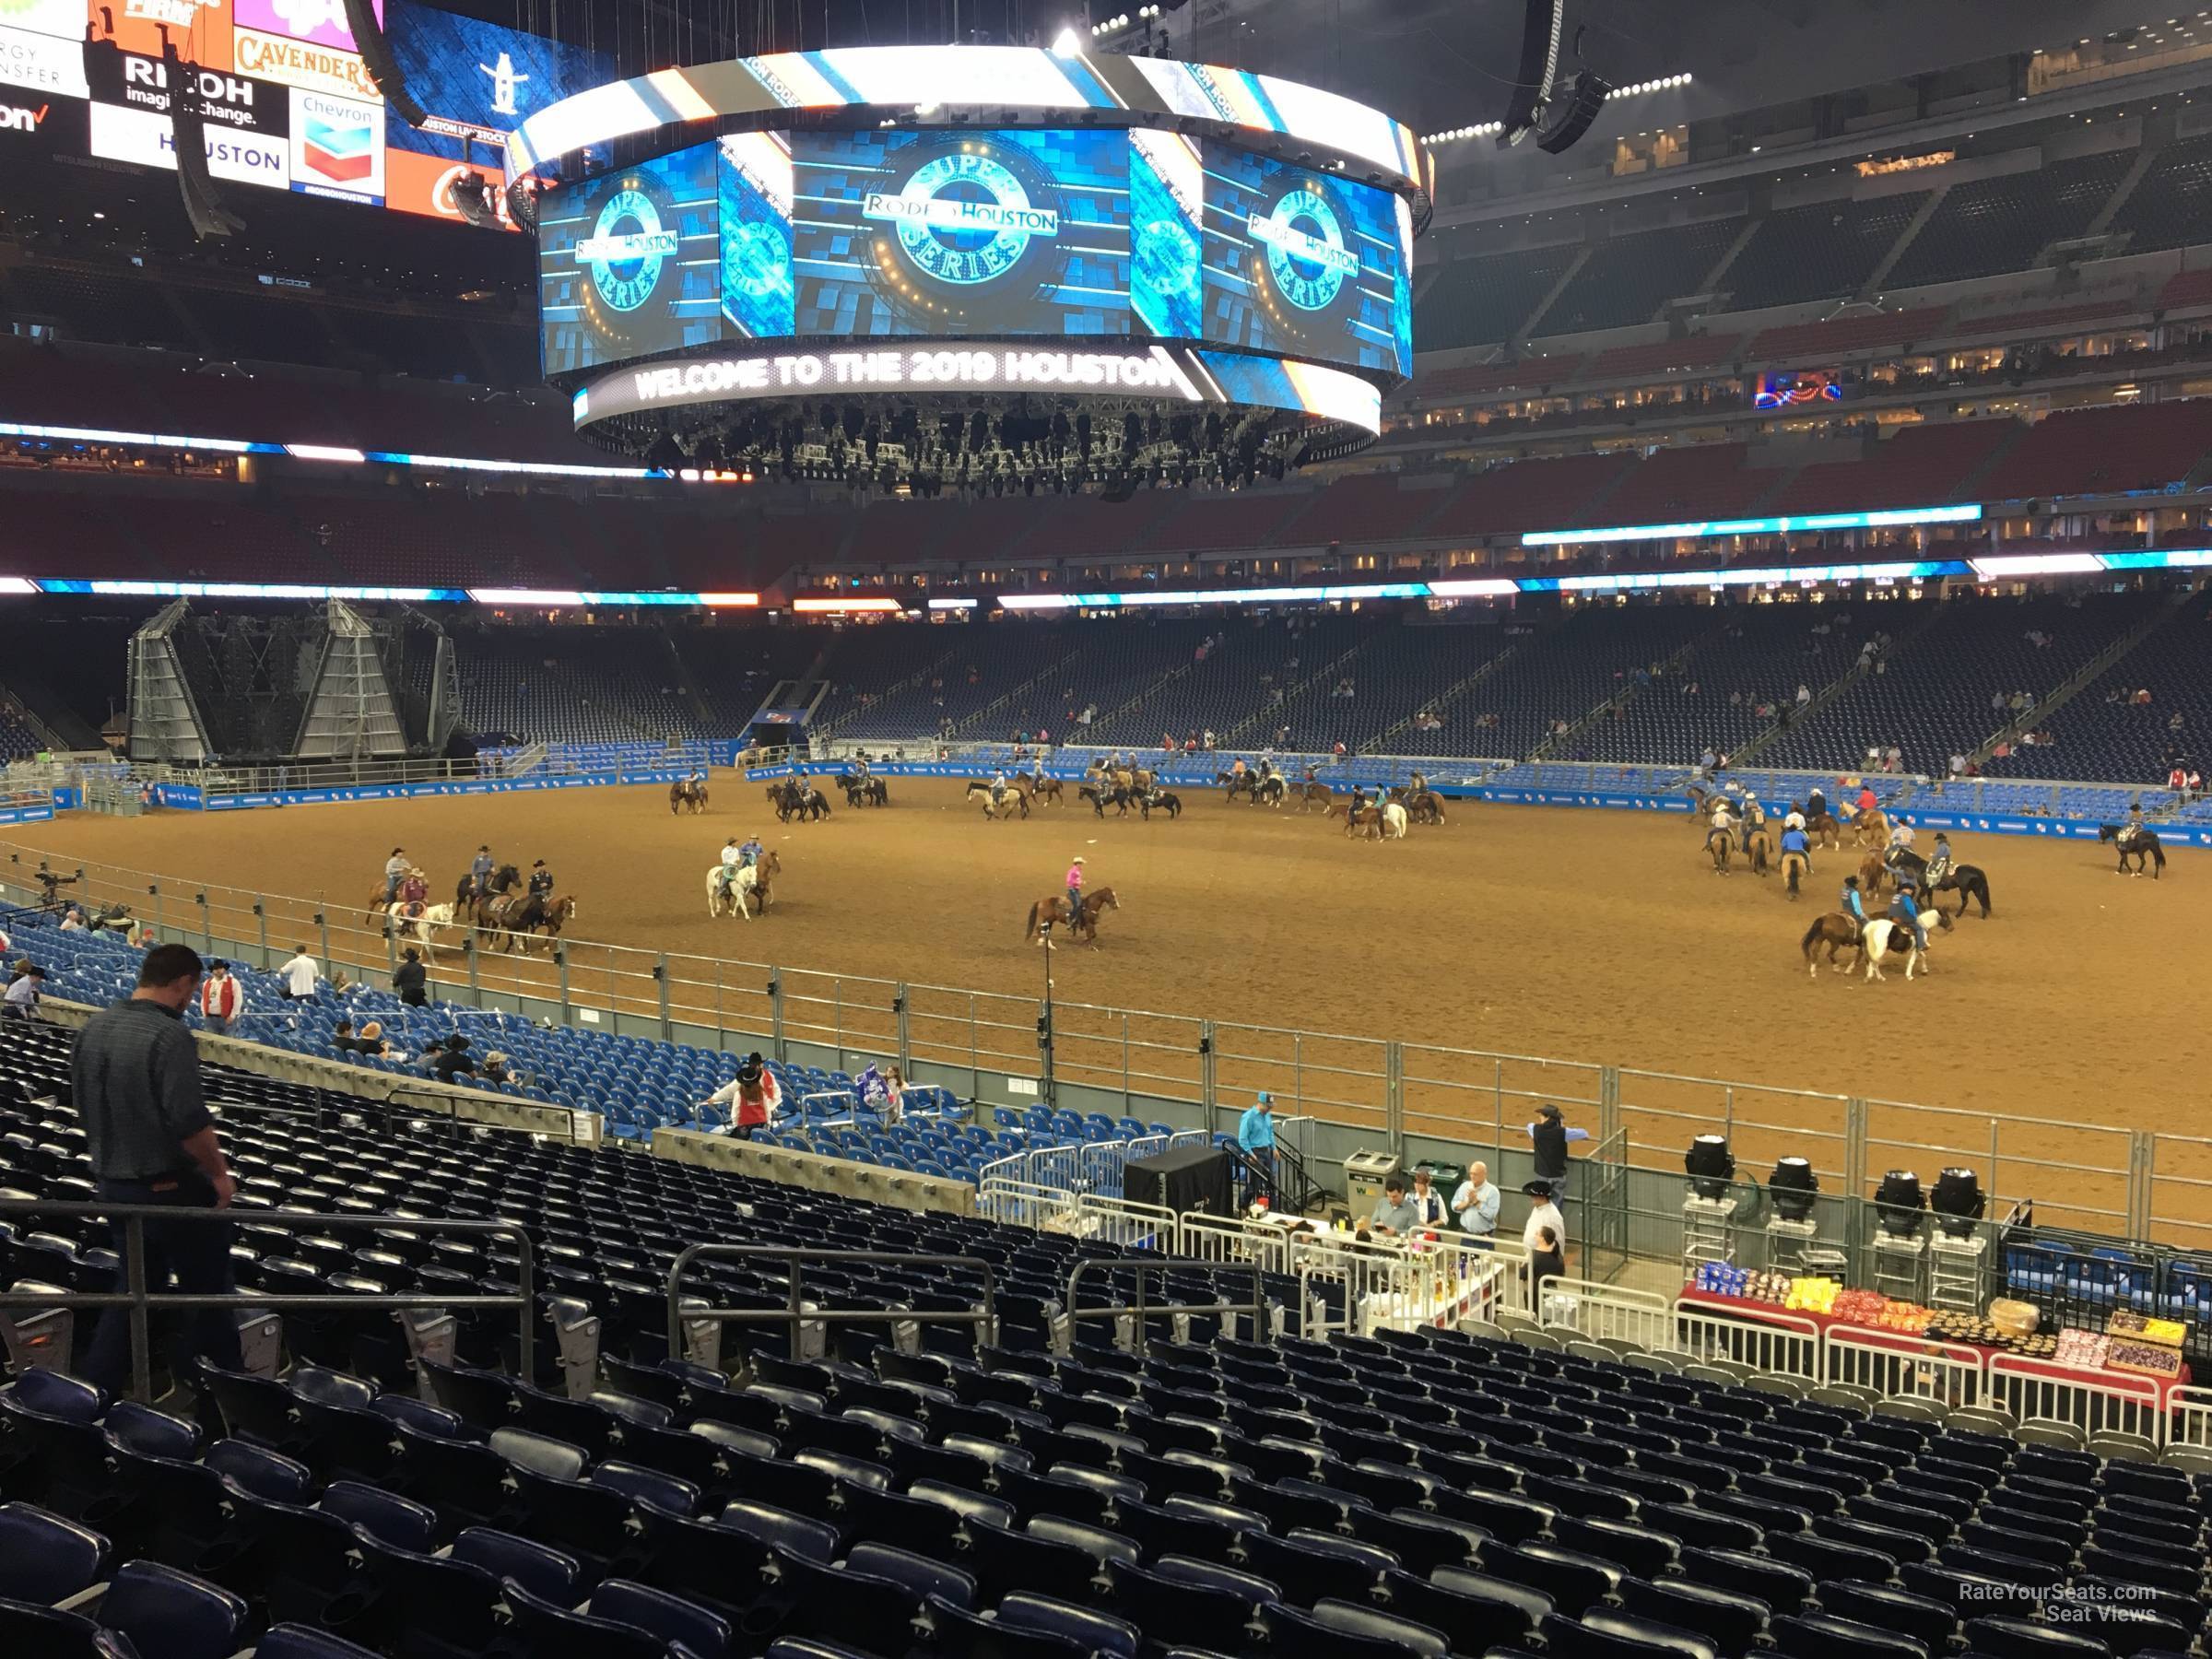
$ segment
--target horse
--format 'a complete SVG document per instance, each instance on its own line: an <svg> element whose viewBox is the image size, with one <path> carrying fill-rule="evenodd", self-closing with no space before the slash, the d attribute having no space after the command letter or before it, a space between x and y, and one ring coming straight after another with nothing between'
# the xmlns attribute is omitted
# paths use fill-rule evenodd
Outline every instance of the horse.
<svg viewBox="0 0 2212 1659"><path fill-rule="evenodd" d="M697 814L705 813L708 804L708 787L704 780L687 779L672 782L669 790L669 806L672 816L685 810Z"/></svg>
<svg viewBox="0 0 2212 1659"><path fill-rule="evenodd" d="M801 821L817 820L831 816L829 801L820 789L810 782L794 779L788 784L777 808L779 820L787 822L795 815Z"/></svg>
<svg viewBox="0 0 2212 1659"><path fill-rule="evenodd" d="M500 938L502 949L512 949L519 935L537 925L545 912L545 896L530 893L510 893L477 900L472 914L473 924L480 933Z"/></svg>
<svg viewBox="0 0 2212 1659"><path fill-rule="evenodd" d="M1866 979L1886 980L1881 969L1881 959L1890 952L1901 952L1906 958L1905 976L1909 982L1917 972L1925 973L1925 969L1916 934L1909 924L1884 917L1869 920L1860 938L1854 968L1864 964Z"/></svg>
<svg viewBox="0 0 2212 1659"><path fill-rule="evenodd" d="M1121 910L1122 902L1109 886L1083 895L1083 912L1079 917L1068 915L1066 893L1049 893L1030 907L1030 924L1021 931L1023 939L1034 937L1039 945L1044 944L1045 930L1057 921L1068 924L1068 937L1079 941L1088 934L1092 950L1099 947L1099 918L1110 910Z"/></svg>
<svg viewBox="0 0 2212 1659"><path fill-rule="evenodd" d="M1310 781L1291 785L1292 794L1300 799L1301 813L1317 803L1325 809L1332 806L1335 798L1335 793L1331 787L1324 783Z"/></svg>
<svg viewBox="0 0 2212 1659"><path fill-rule="evenodd" d="M1852 828L1854 838L1861 846L1870 845L1878 849L1886 846L1889 837L1890 824L1884 812L1877 807L1865 809L1857 813L1852 822Z"/></svg>
<svg viewBox="0 0 2212 1659"><path fill-rule="evenodd" d="M1357 813L1347 812L1347 835L1362 834L1368 839L1394 840L1404 839L1407 830L1407 817L1405 807L1395 801L1385 801L1381 806L1361 807Z"/></svg>
<svg viewBox="0 0 2212 1659"><path fill-rule="evenodd" d="M1048 802L1053 805L1063 805L1063 784L1060 779L1053 777L1036 778L1029 775L1018 775L1014 782L1016 787L1021 790L1025 797L1041 806Z"/></svg>
<svg viewBox="0 0 2212 1659"><path fill-rule="evenodd" d="M780 855L771 849L758 864L735 869L719 864L710 867L706 877L710 917L724 915L723 905L728 905L728 912L750 920L746 900L750 896L758 897L763 914L768 905L770 879L781 872Z"/></svg>
<svg viewBox="0 0 2212 1659"><path fill-rule="evenodd" d="M1859 924L1853 917L1841 912L1830 912L1817 917L1801 939L1801 949L1810 976L1818 977L1818 967L1814 959L1816 948L1826 945L1828 964L1833 971L1848 971L1837 967L1836 957L1846 947L1856 947L1859 938Z"/></svg>
<svg viewBox="0 0 2212 1659"><path fill-rule="evenodd" d="M1884 851L1868 852L1862 859L1859 868L1860 887L1869 898L1879 896L1886 879L1892 887L1896 885L1893 869ZM1924 863L1914 857L1924 869Z"/></svg>
<svg viewBox="0 0 2212 1659"><path fill-rule="evenodd" d="M1981 918L1989 919L1991 903L1985 873L1979 867L1966 863L1954 865L1930 892L1930 909L1945 918L1945 925L1948 926L1948 918L1937 901L1937 895L1947 891L1956 891L1960 897L1959 917L1963 918L1970 901L1979 901Z"/></svg>
<svg viewBox="0 0 2212 1659"><path fill-rule="evenodd" d="M1805 853L1790 851L1781 854L1781 867L1787 883L1786 898L1794 902L1799 899L1802 878L1810 872L1810 862Z"/></svg>
<svg viewBox="0 0 2212 1659"><path fill-rule="evenodd" d="M1762 817L1747 823L1743 831L1747 859L1754 873L1763 877L1771 873L1772 842L1767 820Z"/></svg>
<svg viewBox="0 0 2212 1659"><path fill-rule="evenodd" d="M1214 782L1226 786L1226 798L1232 803L1241 793L1252 794L1256 801L1256 775L1249 771L1239 772L1223 771L1218 772Z"/></svg>
<svg viewBox="0 0 2212 1659"><path fill-rule="evenodd" d="M1179 796L1169 791L1154 791L1136 799L1142 816L1147 822L1152 809L1163 810L1172 819L1178 818L1182 808Z"/></svg>
<svg viewBox="0 0 2212 1659"><path fill-rule="evenodd" d="M1285 780L1279 775L1271 775L1255 784L1251 793L1251 804L1255 806L1264 804L1278 808L1285 799L1287 789Z"/></svg>
<svg viewBox="0 0 2212 1659"><path fill-rule="evenodd" d="M888 806L888 789L880 778L841 772L835 780L836 785L847 794L849 808L856 809L865 805L879 806Z"/></svg>
<svg viewBox="0 0 2212 1659"><path fill-rule="evenodd" d="M455 927L456 904L451 903L424 906L417 914L409 915L406 904L394 904L385 907L385 930L402 940L412 938L422 947L426 962L435 962L432 936L433 929Z"/></svg>
<svg viewBox="0 0 2212 1659"><path fill-rule="evenodd" d="M2159 840L2155 833L2139 825L2118 826L2107 824L2100 826L2100 843L2115 842L2118 849L2117 873L2139 876L2156 861L2152 871L2154 881L2161 876L2166 861ZM2129 871L2128 861L2132 857L2136 861L2135 870Z"/></svg>
<svg viewBox="0 0 2212 1659"><path fill-rule="evenodd" d="M1842 826L1830 813L1822 812L1806 816L1805 827L1808 841L1827 851L1840 850Z"/></svg>
<svg viewBox="0 0 2212 1659"><path fill-rule="evenodd" d="M982 798L982 809L985 818L1009 819L1018 813L1025 820L1030 815L1029 797L1009 784L1002 800L994 797L991 783L971 780L964 797L969 804L973 804L979 795Z"/></svg>
<svg viewBox="0 0 2212 1659"><path fill-rule="evenodd" d="M556 896L547 898L542 906L539 918L526 933L518 935L526 951L537 929L542 928L549 947L557 941L563 928L575 915L578 906L574 896Z"/></svg>
<svg viewBox="0 0 2212 1659"><path fill-rule="evenodd" d="M492 894L504 894L512 890L522 878L518 867L511 863L498 867L488 880L488 890ZM457 883L454 903L457 911L471 905L476 898L475 879L472 874L464 874Z"/></svg>
<svg viewBox="0 0 2212 1659"><path fill-rule="evenodd" d="M1731 820L1714 824L1709 827L1704 844L1712 860L1714 874L1724 875L1729 874L1729 865L1735 839L1735 823Z"/></svg>
<svg viewBox="0 0 2212 1659"><path fill-rule="evenodd" d="M1445 823L1445 818L1441 798L1431 790L1424 788L1411 793L1405 800L1404 804L1413 822L1440 827Z"/></svg>

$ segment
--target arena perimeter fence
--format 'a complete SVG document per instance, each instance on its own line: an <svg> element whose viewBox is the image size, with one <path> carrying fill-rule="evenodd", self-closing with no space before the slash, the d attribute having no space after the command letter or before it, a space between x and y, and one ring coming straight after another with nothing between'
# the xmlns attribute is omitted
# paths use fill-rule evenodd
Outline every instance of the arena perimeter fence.
<svg viewBox="0 0 2212 1659"><path fill-rule="evenodd" d="M1784 1155L1807 1158L1820 1180L1819 1234L1863 1261L1874 1241L1872 1194L1886 1171L1964 1165L1978 1171L1993 1218L2026 1202L2041 1226L2185 1250L2212 1248L2212 1139L2156 1130L1976 1112L1603 1064L1235 1021L606 945L574 936L511 952L465 928L439 929L429 971L435 997L540 1021L853 1071L894 1059L912 1081L941 1085L987 1106L1039 1102L1214 1133L1230 1131L1257 1090L1270 1090L1316 1171L1362 1150L1453 1167L1482 1158L1516 1211L1521 1184L1533 1171L1525 1128L1542 1104L1556 1103L1593 1138L1575 1168L1569 1217L1577 1242L1628 1257L1681 1259L1684 1149L1697 1134L1727 1135L1742 1171L1738 1262L1759 1260L1764 1186L1751 1181ZM35 907L39 863L77 878L62 896L88 907L123 903L155 935L266 971L306 944L330 979L387 986L401 946L369 917L373 881L356 894L285 897L112 865L87 865L57 851L0 841L0 896ZM281 1008L255 1007L247 1020L289 1019ZM734 941L751 924L730 921Z"/></svg>

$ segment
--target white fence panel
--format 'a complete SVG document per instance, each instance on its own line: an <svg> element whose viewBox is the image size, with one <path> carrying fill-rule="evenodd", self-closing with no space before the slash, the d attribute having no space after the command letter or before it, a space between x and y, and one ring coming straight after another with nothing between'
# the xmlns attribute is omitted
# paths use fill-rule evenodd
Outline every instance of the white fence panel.
<svg viewBox="0 0 2212 1659"><path fill-rule="evenodd" d="M1078 1196L1065 1224L1069 1231L1081 1238L1169 1256L1178 1254L1178 1218L1172 1210L1086 1192Z"/></svg>
<svg viewBox="0 0 2212 1659"><path fill-rule="evenodd" d="M2090 1435L2110 1431L2135 1434L2159 1441L2165 1430L2162 1408L2163 1390L2155 1379L2106 1371L2083 1371L2000 1353L1990 1359L1987 1369L1990 1403L2013 1414L2023 1424L2033 1418L2070 1423Z"/></svg>
<svg viewBox="0 0 2212 1659"><path fill-rule="evenodd" d="M1883 1397L1926 1400L1950 1407L1976 1406L1985 1403L1987 1354L1975 1347L1932 1341L1891 1331L1849 1326L1830 1326L1824 1337L1820 1376L1823 1382L1867 1389Z"/></svg>
<svg viewBox="0 0 2212 1659"><path fill-rule="evenodd" d="M1661 1293L1547 1275L1539 1285L1535 1316L1541 1325L1565 1329L1595 1340L1626 1342L1648 1349L1665 1349L1671 1338L1674 1310Z"/></svg>
<svg viewBox="0 0 2212 1659"><path fill-rule="evenodd" d="M2165 1443L2174 1446L2183 1446L2212 1450L2212 1386L2179 1386L2169 1391L2168 1430Z"/></svg>
<svg viewBox="0 0 2212 1659"><path fill-rule="evenodd" d="M1821 1376L1820 1328L1815 1321L1783 1315L1746 1320L1677 1300L1667 1347L1688 1361L1747 1366L1758 1371L1817 1380Z"/></svg>
<svg viewBox="0 0 2212 1659"><path fill-rule="evenodd" d="M1178 1222L1179 1253L1186 1258L1212 1265L1256 1265L1265 1273L1288 1277L1292 1271L1292 1231L1282 1225L1252 1221L1241 1217L1217 1217L1196 1212L1185 1212Z"/></svg>
<svg viewBox="0 0 2212 1659"><path fill-rule="evenodd" d="M988 1220L1039 1230L1064 1230L1076 1207L1077 1196L1072 1191L1029 1182L1009 1174L994 1174L988 1167L977 1189L976 1214ZM1018 1159L1002 1160L1016 1164Z"/></svg>

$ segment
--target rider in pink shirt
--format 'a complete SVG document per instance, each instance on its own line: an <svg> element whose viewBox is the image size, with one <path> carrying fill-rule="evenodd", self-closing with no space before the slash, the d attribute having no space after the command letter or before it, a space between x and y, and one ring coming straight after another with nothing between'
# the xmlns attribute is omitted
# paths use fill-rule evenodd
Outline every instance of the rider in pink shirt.
<svg viewBox="0 0 2212 1659"><path fill-rule="evenodd" d="M1076 856L1066 873L1065 881L1071 929L1080 922L1083 913L1082 890L1085 860L1080 856Z"/></svg>

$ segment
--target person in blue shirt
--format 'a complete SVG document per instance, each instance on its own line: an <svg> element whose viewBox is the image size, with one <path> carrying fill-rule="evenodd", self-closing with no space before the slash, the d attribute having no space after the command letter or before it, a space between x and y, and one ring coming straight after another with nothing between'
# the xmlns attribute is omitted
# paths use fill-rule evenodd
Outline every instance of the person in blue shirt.
<svg viewBox="0 0 2212 1659"><path fill-rule="evenodd" d="M1254 1104L1241 1115L1237 1134L1238 1142L1246 1158L1250 1171L1245 1201L1248 1206L1262 1196L1273 1199L1276 1171L1276 1139L1271 1094L1263 1090L1256 1095Z"/></svg>
<svg viewBox="0 0 2212 1659"><path fill-rule="evenodd" d="M1788 898L1794 902L1799 897L1801 878L1811 871L1809 838L1800 823L1783 830L1780 838L1782 869L1786 878Z"/></svg>
<svg viewBox="0 0 2212 1659"><path fill-rule="evenodd" d="M488 845L480 845L471 864L472 896L479 900L488 896L490 879L494 867L493 856Z"/></svg>
<svg viewBox="0 0 2212 1659"><path fill-rule="evenodd" d="M1853 919L1862 938L1867 918L1857 876L1853 875L1845 878L1841 897L1841 911Z"/></svg>
<svg viewBox="0 0 2212 1659"><path fill-rule="evenodd" d="M1929 947L1926 924L1920 912L1913 891L1913 885L1910 877L1903 877L1889 905L1888 913L1891 920L1904 923L1913 930L1920 951L1925 953Z"/></svg>

